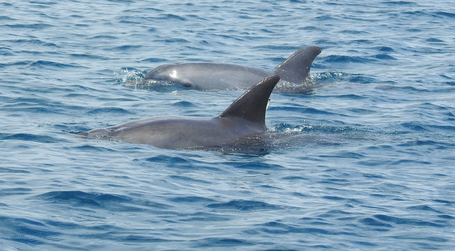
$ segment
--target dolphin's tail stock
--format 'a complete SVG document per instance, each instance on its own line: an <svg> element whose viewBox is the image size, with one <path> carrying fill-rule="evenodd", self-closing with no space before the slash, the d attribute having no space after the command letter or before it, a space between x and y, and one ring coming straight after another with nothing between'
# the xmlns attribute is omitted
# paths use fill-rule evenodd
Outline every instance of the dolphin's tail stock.
<svg viewBox="0 0 455 251"><path fill-rule="evenodd" d="M290 56L283 62L274 69L274 73L280 77L284 81L298 84L303 83L309 74L311 65L314 59L321 53L322 49L316 46L310 46L299 50L294 53Z"/></svg>

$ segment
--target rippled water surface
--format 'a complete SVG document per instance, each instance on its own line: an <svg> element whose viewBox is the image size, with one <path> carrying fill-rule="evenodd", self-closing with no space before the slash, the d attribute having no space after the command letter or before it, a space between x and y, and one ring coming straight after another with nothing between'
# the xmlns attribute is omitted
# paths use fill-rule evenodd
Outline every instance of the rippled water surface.
<svg viewBox="0 0 455 251"><path fill-rule="evenodd" d="M452 1L109 1L10 1L0 2L0 177L0 244L2 250L452 250L455 246L455 62L455 8ZM151 146L130 144L80 137L77 132L143 118L162 115L217 116L243 91L201 91L172 86L148 89L128 87L127 83L141 80L149 70L164 63L187 62L222 62L272 69L297 50L310 45L320 46L323 50L313 63L311 77L321 86L308 94L273 94L267 115L267 127L285 136L266 149L242 149L236 152L163 150Z"/></svg>

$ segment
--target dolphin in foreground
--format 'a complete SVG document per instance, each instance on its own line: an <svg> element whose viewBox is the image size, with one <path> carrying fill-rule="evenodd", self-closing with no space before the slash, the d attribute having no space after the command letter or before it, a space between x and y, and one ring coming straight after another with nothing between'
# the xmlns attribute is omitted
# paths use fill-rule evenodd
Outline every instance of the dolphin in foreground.
<svg viewBox="0 0 455 251"><path fill-rule="evenodd" d="M267 70L251 67L231 64L211 63L188 63L166 64L157 67L146 74L142 83L132 83L126 84L134 86L150 85L156 82L169 82L192 88L203 90L224 90L247 89L266 77L274 75L279 76L281 80L275 89L277 92L286 93L301 93L311 91L315 85L307 78L309 74L311 65L316 56L320 54L322 49L316 46L309 46L295 52L273 70Z"/></svg>
<svg viewBox="0 0 455 251"><path fill-rule="evenodd" d="M103 129L95 129L83 134L90 137L103 138L125 142L139 144L146 144L161 148L172 149L199 149L220 147L233 144L247 140L267 131L265 123L265 115L270 95L279 80L278 76L272 76L266 78L249 89L229 106L221 115L211 118L169 117L158 117L129 122Z"/></svg>

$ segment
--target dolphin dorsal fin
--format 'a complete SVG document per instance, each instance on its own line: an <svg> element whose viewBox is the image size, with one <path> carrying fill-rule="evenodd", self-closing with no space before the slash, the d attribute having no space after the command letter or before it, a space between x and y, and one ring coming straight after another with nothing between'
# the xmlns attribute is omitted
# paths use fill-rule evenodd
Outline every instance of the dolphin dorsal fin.
<svg viewBox="0 0 455 251"><path fill-rule="evenodd" d="M264 79L252 87L243 94L226 109L219 117L239 117L244 119L258 124L265 127L265 115L270 95L273 89L278 82L280 78L277 76L272 76Z"/></svg>
<svg viewBox="0 0 455 251"><path fill-rule="evenodd" d="M316 46L310 46L301 49L297 51L290 56L283 62L274 69L274 73L280 77L284 81L295 83L299 84L304 82L308 75L310 70L311 65L314 59L321 53L322 49Z"/></svg>

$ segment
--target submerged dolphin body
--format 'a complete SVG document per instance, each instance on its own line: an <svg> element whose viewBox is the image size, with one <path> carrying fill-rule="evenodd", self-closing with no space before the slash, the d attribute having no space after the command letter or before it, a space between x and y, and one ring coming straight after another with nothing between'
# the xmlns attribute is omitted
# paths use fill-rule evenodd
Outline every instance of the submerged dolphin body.
<svg viewBox="0 0 455 251"><path fill-rule="evenodd" d="M263 80L252 87L235 101L219 116L212 118L164 117L151 118L124 123L119 125L103 129L95 129L83 134L88 136L102 138L112 139L131 143L152 145L160 148L175 149L207 148L223 146L233 144L268 130L265 124L265 114L269 98L272 91L280 78L276 76L272 76Z"/></svg>
<svg viewBox="0 0 455 251"><path fill-rule="evenodd" d="M209 63L187 63L167 64L159 66L147 73L143 82L144 84L154 82L172 82L187 87L204 90L246 89L249 88L266 77L274 75L279 76L281 80L275 89L276 91L284 93L296 93L307 92L314 87L307 79L312 62L322 51L320 47L314 46L310 46L299 50L294 53L273 70L267 70L251 67L231 64Z"/></svg>

